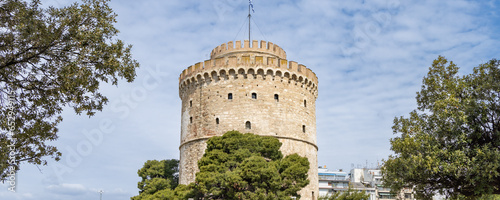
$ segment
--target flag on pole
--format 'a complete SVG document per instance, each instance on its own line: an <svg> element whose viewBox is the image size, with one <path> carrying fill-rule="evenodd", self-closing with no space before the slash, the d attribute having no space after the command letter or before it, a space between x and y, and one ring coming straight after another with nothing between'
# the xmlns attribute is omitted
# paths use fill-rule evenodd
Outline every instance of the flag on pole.
<svg viewBox="0 0 500 200"><path fill-rule="evenodd" d="M249 3L251 8L254 13L255 13L254 8L252 2L252 0L249 0Z"/></svg>

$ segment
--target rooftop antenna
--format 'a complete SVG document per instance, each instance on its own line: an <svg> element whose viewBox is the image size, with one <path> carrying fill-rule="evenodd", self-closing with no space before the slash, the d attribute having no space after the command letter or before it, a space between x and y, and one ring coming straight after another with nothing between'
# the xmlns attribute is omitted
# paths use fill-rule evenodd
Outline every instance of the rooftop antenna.
<svg viewBox="0 0 500 200"><path fill-rule="evenodd" d="M250 10L252 10L254 12L252 1L253 0L249 0L248 16L249 24L249 36L248 34L250 45L251 43L251 29L250 31L251 27L251 14Z"/></svg>

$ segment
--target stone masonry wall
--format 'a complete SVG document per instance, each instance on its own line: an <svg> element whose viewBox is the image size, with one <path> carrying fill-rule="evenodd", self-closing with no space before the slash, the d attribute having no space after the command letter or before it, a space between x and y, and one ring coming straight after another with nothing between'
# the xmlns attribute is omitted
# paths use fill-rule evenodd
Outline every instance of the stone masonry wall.
<svg viewBox="0 0 500 200"><path fill-rule="evenodd" d="M183 72L180 77L179 94L182 100L180 160L180 184L187 184L194 181L195 174L198 170L197 162L203 155L206 148L206 140L213 136L219 136L230 130L236 130L244 133L248 132L260 135L270 135L278 138L283 144L280 150L286 155L297 153L308 158L310 163L310 169L308 175L311 183L301 191L302 199L317 199L318 189L315 102L317 95L317 79L315 74L304 66L292 61L288 62L284 51L271 43L260 42L261 46L257 48L257 41L253 41L254 47L249 47L249 42L245 40L243 48L231 47L232 42L218 47L212 51L212 59L192 66ZM246 126L249 122L251 127Z"/></svg>

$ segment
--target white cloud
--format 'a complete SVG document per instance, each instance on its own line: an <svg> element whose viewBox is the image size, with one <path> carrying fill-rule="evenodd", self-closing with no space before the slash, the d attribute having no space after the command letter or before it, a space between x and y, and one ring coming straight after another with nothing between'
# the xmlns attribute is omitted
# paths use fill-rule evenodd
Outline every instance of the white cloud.
<svg viewBox="0 0 500 200"><path fill-rule="evenodd" d="M82 195L90 191L87 188L81 184L76 184L62 183L64 184L54 185L50 185L46 187L47 190L53 193L66 195L75 196Z"/></svg>
<svg viewBox="0 0 500 200"><path fill-rule="evenodd" d="M319 97L316 104L319 165L347 170L352 165L370 165L385 158L391 153L389 139L393 137L391 128L394 117L404 115L416 108L414 97L429 66L438 55L446 56L463 68L462 73L469 73L472 68L497 56L500 49L500 18L495 15L497 2L454 1L450 0L436 1L365 0L347 1L318 0L312 1L266 1L254 0L254 18L260 29L253 28L252 38L268 40L284 48L289 59L304 64L315 72L319 79ZM142 1L122 0L111 2L111 6L119 16L117 27L120 31L119 38L133 45L133 55L142 65L135 83L120 82L119 87L103 85L102 92L111 99L105 110L89 120L86 116L75 116L72 110L64 111L64 120L60 127L60 139L54 143L63 153L63 159L58 163L69 167L70 172L63 173L61 181L55 177L54 162L50 161L48 166L41 166L42 174L34 167L23 167L20 175L21 193L14 196L6 191L0 191L0 198L19 199L67 199L76 195L82 199L97 198L99 188L103 188L106 199L125 199L137 194L138 170L146 160L178 158L178 150L180 130L180 100L178 96L178 75L187 67L208 58L212 48L220 44L234 39L247 15L247 2L231 0L197 1ZM91 154L81 157L80 165L68 166L68 148L76 149L81 142L89 140L81 132L99 128L99 122L109 118L115 127L112 132L103 135L102 143L92 146ZM128 114L123 117L124 112L112 105L125 106L133 93L139 88L144 88L144 80L149 74L147 70L157 66L166 74L152 90L145 90L147 97L128 106ZM247 34L243 28L236 39L247 39Z"/></svg>

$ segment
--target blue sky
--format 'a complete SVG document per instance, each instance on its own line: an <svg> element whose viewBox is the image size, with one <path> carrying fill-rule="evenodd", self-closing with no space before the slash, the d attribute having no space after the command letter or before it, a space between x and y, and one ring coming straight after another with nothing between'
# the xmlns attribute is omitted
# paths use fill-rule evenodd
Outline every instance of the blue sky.
<svg viewBox="0 0 500 200"><path fill-rule="evenodd" d="M252 39L270 41L282 47L287 53L288 60L296 61L309 67L317 74L319 81L319 96L316 103L318 152L319 165L325 165L331 169L349 169L353 166L373 166L391 154L389 140L394 136L391 128L394 117L404 115L416 108L415 93L421 88L421 81L432 61L441 55L455 62L461 69L462 74L470 73L472 68L493 58L499 59L500 45L500 1L432 0L411 1L395 0L314 0L274 1L254 0L253 27ZM178 95L178 77L182 70L193 64L208 59L211 50L224 42L247 39L246 19L248 8L248 0L214 0L210 1L176 0L165 1L155 0L111 0L110 5L118 15L116 27L120 30L118 38L133 46L133 55L141 64L136 81L132 83L120 82L119 86L102 85L102 91L111 100L103 111L91 118L75 115L71 109L66 109L63 114L64 120L60 125L59 139L53 143L64 154L60 163L50 160L47 166L22 165L18 176L17 193L8 192L6 184L0 186L0 199L85 200L99 198L98 190L104 190L103 199L112 200L126 199L138 194L137 183L140 179L136 174L146 160L179 158L179 147L181 101ZM42 0L43 5L64 6L71 2L62 0Z"/></svg>

